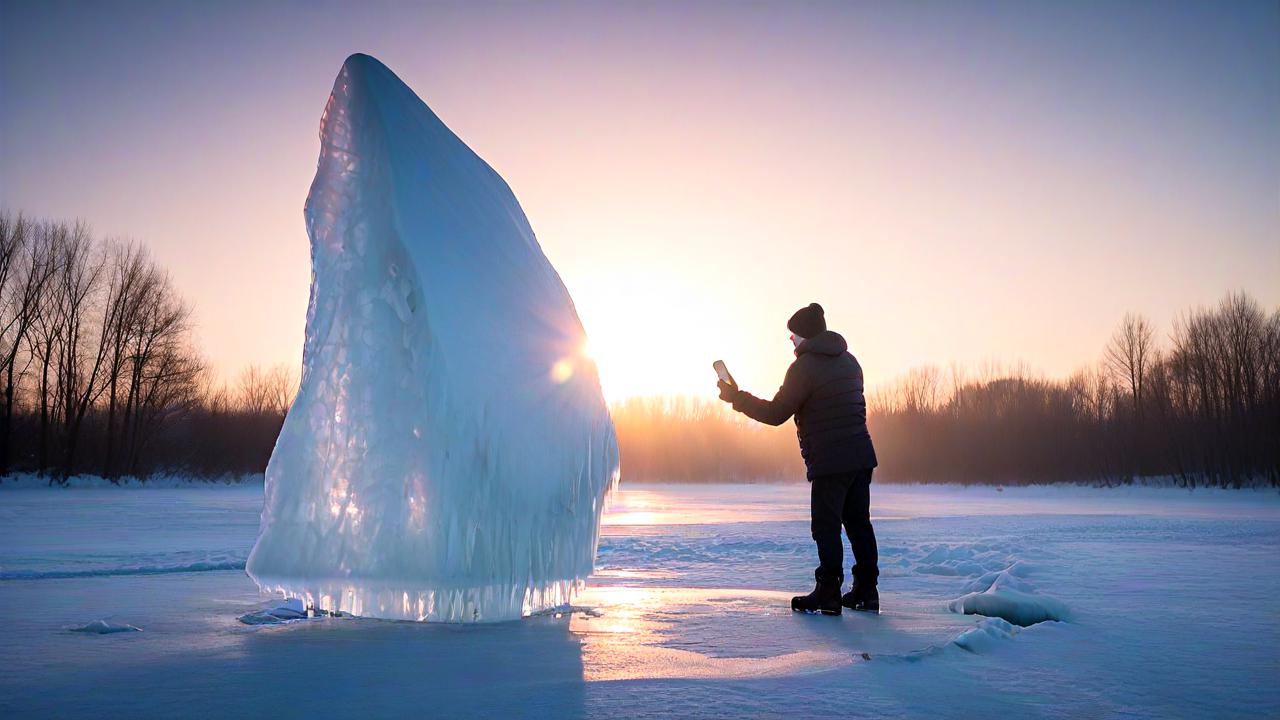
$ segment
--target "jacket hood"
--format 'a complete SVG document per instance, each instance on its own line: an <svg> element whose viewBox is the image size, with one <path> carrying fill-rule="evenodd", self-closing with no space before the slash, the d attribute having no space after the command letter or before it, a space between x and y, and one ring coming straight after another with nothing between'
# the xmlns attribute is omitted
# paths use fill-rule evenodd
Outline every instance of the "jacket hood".
<svg viewBox="0 0 1280 720"><path fill-rule="evenodd" d="M833 356L841 355L848 350L847 343L843 337L836 332L828 330L806 339L794 350L797 357L806 353L812 353Z"/></svg>

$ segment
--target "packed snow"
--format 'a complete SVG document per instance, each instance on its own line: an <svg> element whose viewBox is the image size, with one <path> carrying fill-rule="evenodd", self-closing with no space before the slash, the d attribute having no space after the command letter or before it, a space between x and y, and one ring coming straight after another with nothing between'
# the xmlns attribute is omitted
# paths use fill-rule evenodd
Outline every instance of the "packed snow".
<svg viewBox="0 0 1280 720"><path fill-rule="evenodd" d="M467 146L387 67L367 55L353 55L342 65L321 121L319 166L304 209L314 263L301 386L268 466L260 537L248 559L248 571L261 587L303 599L316 608L382 618L457 622L509 620L566 602L592 569L605 497L618 475L618 451L594 363L583 351L586 337L569 294L540 248L522 209L505 181Z"/></svg>
<svg viewBox="0 0 1280 720"><path fill-rule="evenodd" d="M572 605L554 607L518 621L476 625L410 623L317 613L295 598L260 594L243 570L262 506L262 487L12 489L0 484L0 605L11 611L0 639L0 715L7 717L143 717L180 715L198 705L203 717L289 716L592 717L1033 717L1236 718L1280 716L1280 572L1280 495L1274 491L1060 488L967 488L873 485L872 510L882 551L882 614L823 617L790 613L789 596L812 588L813 546L808 534L807 485L622 486L603 521L597 570ZM1011 605L964 614L963 598L983 596ZM68 632L74 628L127 626L144 632ZM1050 608L1061 620L1033 617L1030 608Z"/></svg>

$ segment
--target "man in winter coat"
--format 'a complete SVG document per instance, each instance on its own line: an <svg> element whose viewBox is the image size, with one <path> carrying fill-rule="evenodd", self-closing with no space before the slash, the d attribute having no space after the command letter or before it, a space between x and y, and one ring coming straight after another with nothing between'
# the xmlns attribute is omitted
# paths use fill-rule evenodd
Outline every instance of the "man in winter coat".
<svg viewBox="0 0 1280 720"><path fill-rule="evenodd" d="M877 544L869 515L869 485L877 460L867 427L863 371L840 335L827 329L823 309L816 302L796 312L788 322L796 357L772 401L756 397L725 381L719 382L720 398L755 421L777 426L794 416L801 450L811 487L811 531L818 550L819 566L815 571L816 587L810 594L792 598L792 610L840 615L842 606L855 610L879 612ZM841 597L843 578L843 546L840 534L841 524L848 535L855 559L852 588Z"/></svg>

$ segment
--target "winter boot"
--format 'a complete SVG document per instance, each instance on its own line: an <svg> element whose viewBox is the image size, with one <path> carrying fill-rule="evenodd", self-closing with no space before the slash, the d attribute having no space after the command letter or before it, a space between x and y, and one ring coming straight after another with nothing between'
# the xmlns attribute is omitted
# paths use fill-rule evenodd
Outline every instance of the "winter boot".
<svg viewBox="0 0 1280 720"><path fill-rule="evenodd" d="M875 584L860 584L856 578L852 584L850 591L842 596L841 605L852 610L879 613L879 603L878 590Z"/></svg>
<svg viewBox="0 0 1280 720"><path fill-rule="evenodd" d="M820 612L826 615L841 615L840 590L843 578L838 576L831 578L816 576L816 587L810 594L802 596L796 596L792 598L791 607L793 611L804 612Z"/></svg>

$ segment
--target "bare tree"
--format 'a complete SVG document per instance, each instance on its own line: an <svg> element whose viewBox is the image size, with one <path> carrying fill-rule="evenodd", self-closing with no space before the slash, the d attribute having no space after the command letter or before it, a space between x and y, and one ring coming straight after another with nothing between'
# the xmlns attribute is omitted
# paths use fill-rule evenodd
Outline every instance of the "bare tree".
<svg viewBox="0 0 1280 720"><path fill-rule="evenodd" d="M11 365L15 362L24 332L19 328L20 318L26 314L15 308L14 287L16 283L12 281L19 258L28 243L27 222L20 214L15 218L6 211L0 211L0 314L0 362L4 362L0 368L8 377L12 378ZM4 413L0 430L0 477L7 473L11 415L10 411ZM5 409L12 407L12 380L6 386Z"/></svg>
<svg viewBox="0 0 1280 720"><path fill-rule="evenodd" d="M1140 427L1145 380L1154 356L1154 329L1144 316L1130 313L1125 315L1120 325L1104 349L1104 362L1115 378L1128 385L1135 421Z"/></svg>
<svg viewBox="0 0 1280 720"><path fill-rule="evenodd" d="M104 390L103 370L108 348L108 328L115 308L110 300L102 304L103 316L97 326L93 326L93 312L101 300L98 296L102 292L106 265L105 257L96 249L87 228L78 222L71 230L60 250L62 257L54 280L63 340L58 357L58 384L60 389L63 453L61 475L64 480L74 472L76 454L85 415Z"/></svg>
<svg viewBox="0 0 1280 720"><path fill-rule="evenodd" d="M128 454L128 464L131 472L136 472L139 466L141 452L165 413L178 410L174 403L194 393L203 370L202 364L189 345L191 308L176 294L167 275L152 264L141 286L140 305L131 331L132 345L122 433Z"/></svg>
<svg viewBox="0 0 1280 720"><path fill-rule="evenodd" d="M6 213L0 213L0 372L4 380L3 406L0 410L0 477L8 473L10 465L10 447L16 388L24 372L17 369L20 350L29 340L28 335L41 305L40 298L47 288L56 268L50 251L49 236L21 215L14 217Z"/></svg>
<svg viewBox="0 0 1280 720"><path fill-rule="evenodd" d="M65 338L64 311L61 294L58 290L58 278L67 255L64 251L72 231L66 224L45 222L33 228L37 242L45 249L50 267L50 274L45 291L37 294L28 337L28 348L32 361L38 368L38 383L35 392L37 398L39 422L37 460L36 468L42 476L48 469L54 429L59 425L60 411L63 406L59 401L58 364Z"/></svg>
<svg viewBox="0 0 1280 720"><path fill-rule="evenodd" d="M144 376L140 399L136 402L132 420L131 444L127 449L128 466L131 473L139 474L142 456L156 440L169 421L190 411L199 401L199 377L203 371L203 365L197 355L182 343L165 343L153 357Z"/></svg>
<svg viewBox="0 0 1280 720"><path fill-rule="evenodd" d="M296 393L298 381L295 374L285 365L279 364L265 371L256 365L251 365L243 370L239 377L236 393L236 405L239 410L252 415L277 416L282 419L286 415Z"/></svg>
<svg viewBox="0 0 1280 720"><path fill-rule="evenodd" d="M267 373L266 384L269 390L268 396L269 400L268 406L272 414L282 419L286 416L292 404L297 392L299 384L299 376L287 366L282 364L277 364Z"/></svg>
<svg viewBox="0 0 1280 720"><path fill-rule="evenodd" d="M271 403L271 388L269 387L267 373L256 365L250 365L243 370L239 377L236 393L236 406L240 411L253 415L264 415L268 413Z"/></svg>
<svg viewBox="0 0 1280 720"><path fill-rule="evenodd" d="M106 368L107 415L103 467L103 477L114 478L116 473L117 421L121 403L122 385L127 384L126 372L134 359L131 353L136 333L142 328L142 316L146 309L146 303L151 296L156 274L143 248L133 243L114 244L110 250L110 289L107 299L108 308L103 332L108 348Z"/></svg>

